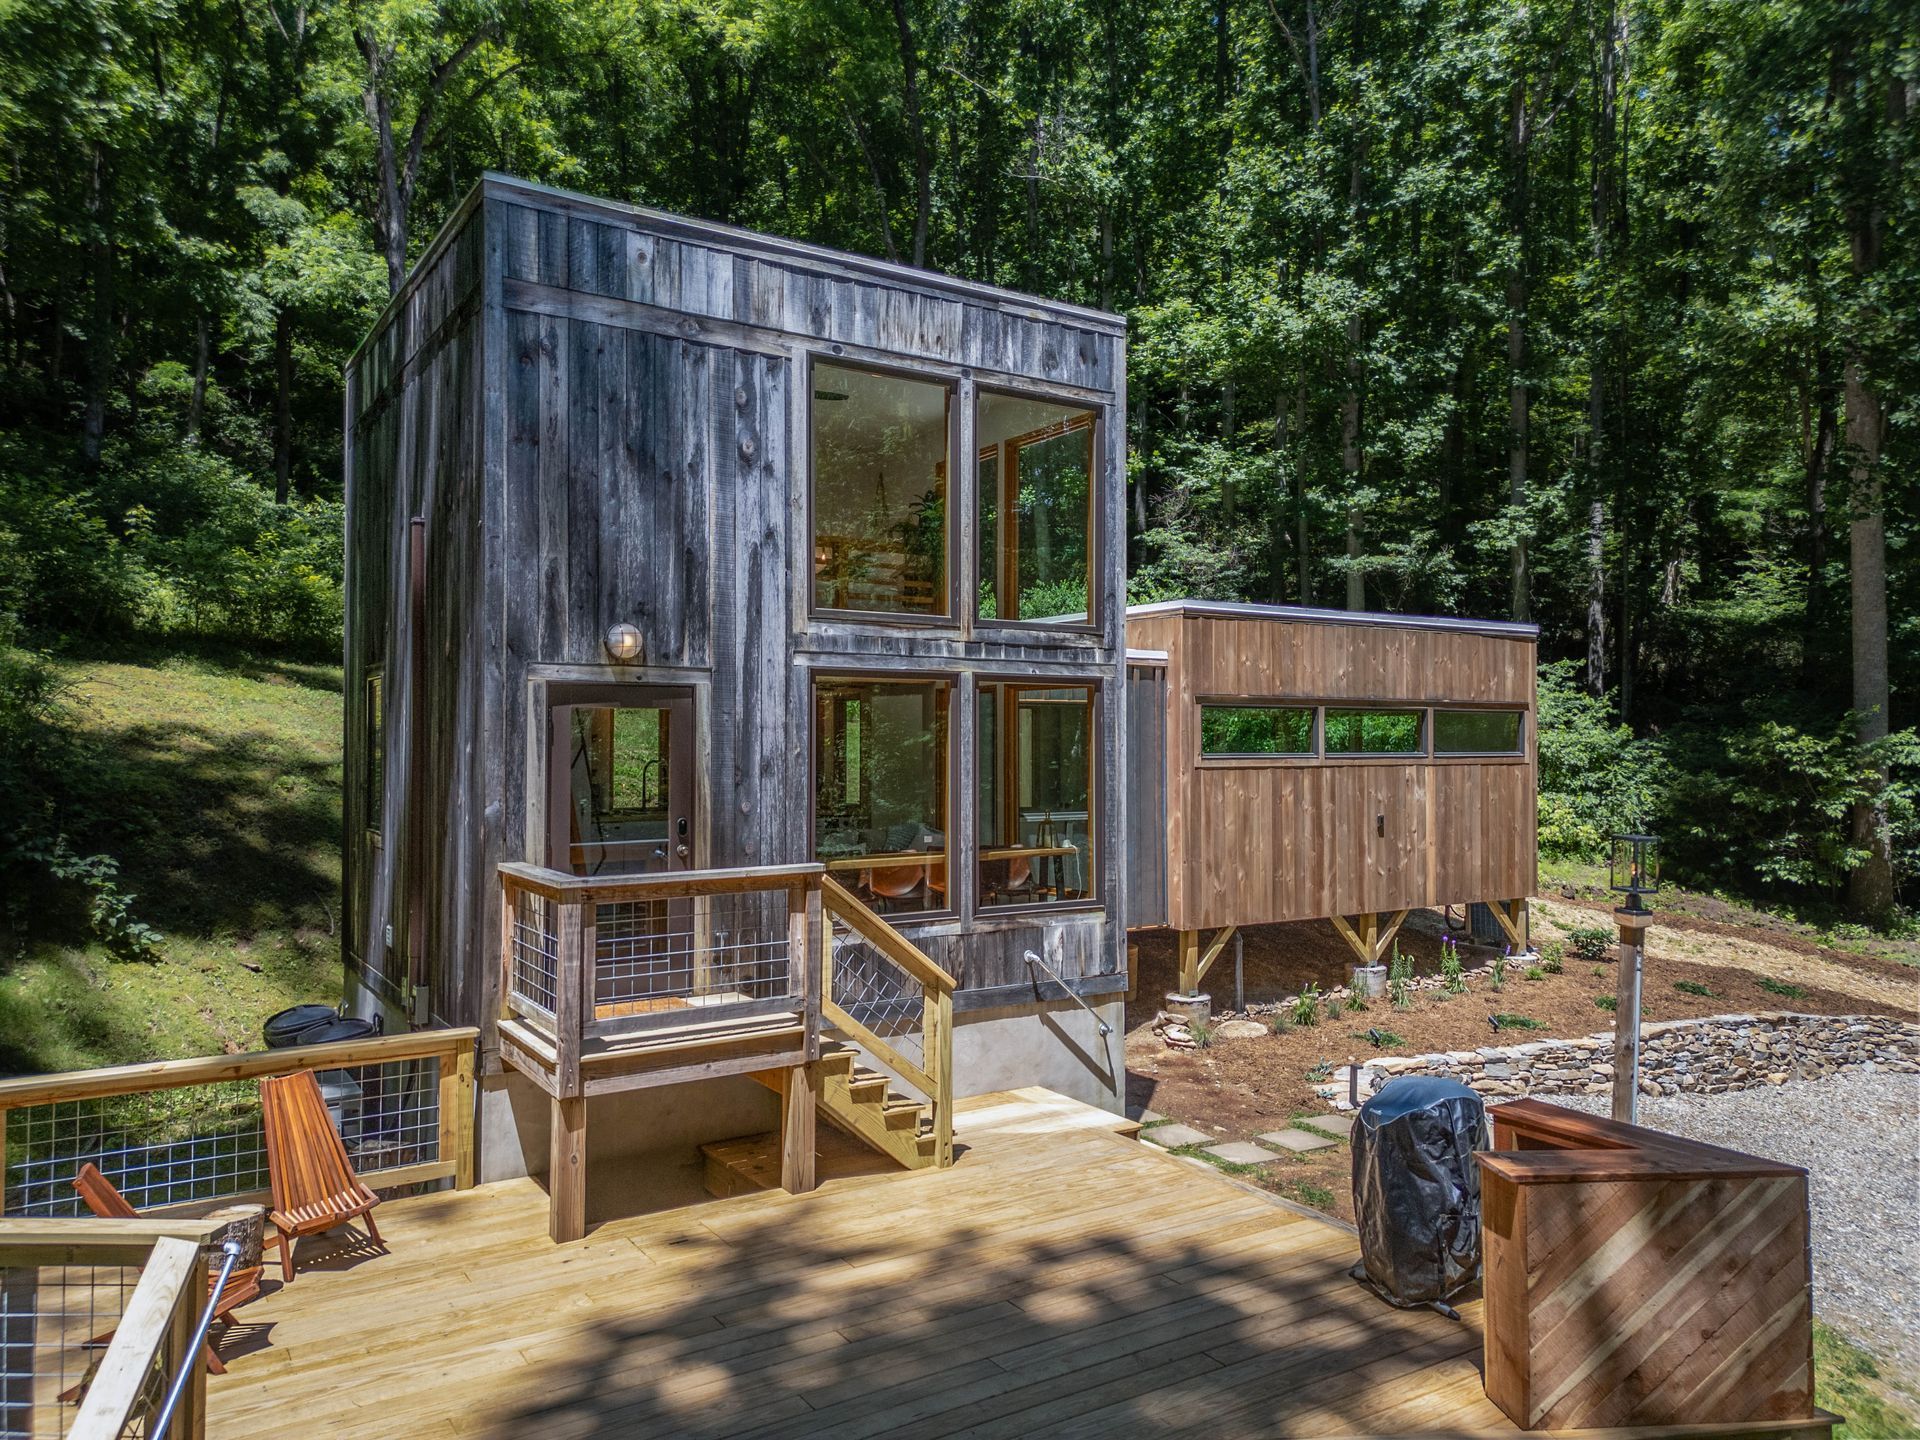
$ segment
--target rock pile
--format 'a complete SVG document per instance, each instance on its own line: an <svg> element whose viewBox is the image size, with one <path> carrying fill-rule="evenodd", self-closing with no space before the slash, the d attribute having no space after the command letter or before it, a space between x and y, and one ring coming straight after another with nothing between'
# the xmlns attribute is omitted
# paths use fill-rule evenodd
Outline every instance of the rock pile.
<svg viewBox="0 0 1920 1440"><path fill-rule="evenodd" d="M1759 1015L1727 1015L1643 1025L1641 1032L1640 1091L1646 1095L1713 1094L1822 1077L1857 1065L1920 1074L1920 1024L1889 1017L1774 1013ZM1400 1075L1438 1075L1460 1080L1488 1098L1609 1093L1614 1073L1611 1030L1572 1040L1549 1040L1424 1055L1375 1059L1360 1066L1357 1091L1362 1103L1387 1081ZM1315 1091L1337 1109L1349 1109L1349 1072L1344 1066Z"/></svg>

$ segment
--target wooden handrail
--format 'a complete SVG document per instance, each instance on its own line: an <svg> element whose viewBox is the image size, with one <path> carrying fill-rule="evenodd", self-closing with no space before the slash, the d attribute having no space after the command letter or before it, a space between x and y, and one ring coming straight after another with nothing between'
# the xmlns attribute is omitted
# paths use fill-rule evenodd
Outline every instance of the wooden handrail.
<svg viewBox="0 0 1920 1440"><path fill-rule="evenodd" d="M148 1379L157 1363L170 1378L180 1365L199 1365L197 1354L172 1353L187 1349L177 1341L192 1328L180 1323L183 1312L189 1315L206 1293L204 1252L200 1244L177 1237L156 1240L99 1366L90 1383L69 1433L70 1440L118 1440L147 1390Z"/></svg>
<svg viewBox="0 0 1920 1440"><path fill-rule="evenodd" d="M86 1217L10 1220L0 1226L0 1268L27 1268L37 1266L116 1266L141 1264L160 1240L179 1240L202 1246L209 1244L227 1227L225 1220L126 1220Z"/></svg>
<svg viewBox="0 0 1920 1440"><path fill-rule="evenodd" d="M958 987L955 979L837 880L826 874L821 882L828 909L921 984L949 996Z"/></svg>
<svg viewBox="0 0 1920 1440"><path fill-rule="evenodd" d="M225 1056L199 1057L0 1080L0 1112L24 1106L137 1093L321 1069L347 1068L429 1057L455 1057L473 1047L479 1033L474 1027L453 1027Z"/></svg>
<svg viewBox="0 0 1920 1440"><path fill-rule="evenodd" d="M824 866L816 862L737 868L667 871L644 875L608 876L577 876L522 862L502 862L496 867L503 880L512 880L514 887L565 903L610 903L639 898L672 898L780 890L824 874Z"/></svg>

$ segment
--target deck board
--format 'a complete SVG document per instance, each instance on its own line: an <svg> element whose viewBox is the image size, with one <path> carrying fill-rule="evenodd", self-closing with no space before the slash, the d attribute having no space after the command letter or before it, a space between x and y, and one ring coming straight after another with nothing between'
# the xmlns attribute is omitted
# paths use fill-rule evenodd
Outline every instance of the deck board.
<svg viewBox="0 0 1920 1440"><path fill-rule="evenodd" d="M882 1436L1328 1435L1517 1434L1480 1390L1478 1302L1465 1306L1465 1323L1387 1307L1345 1276L1356 1250L1350 1233L1115 1132L1125 1122L1039 1090L968 1101L957 1118L964 1149L953 1169L843 1176L800 1198L774 1190L606 1222L565 1247L546 1240L546 1194L531 1180L391 1202L379 1211L390 1253L333 1254L309 1241L296 1282L254 1301L222 1348L230 1373L210 1379L210 1435L451 1436Z"/></svg>

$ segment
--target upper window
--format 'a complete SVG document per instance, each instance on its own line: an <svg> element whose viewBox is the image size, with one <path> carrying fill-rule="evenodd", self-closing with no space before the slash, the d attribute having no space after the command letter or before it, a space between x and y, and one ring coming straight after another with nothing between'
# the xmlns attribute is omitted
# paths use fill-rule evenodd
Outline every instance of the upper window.
<svg viewBox="0 0 1920 1440"><path fill-rule="evenodd" d="M947 909L948 683L939 680L893 681L820 677L814 687L814 823L816 856L837 879L882 913Z"/></svg>
<svg viewBox="0 0 1920 1440"><path fill-rule="evenodd" d="M1201 754L1209 756L1283 756L1310 757L1315 754L1314 708L1305 706L1201 704Z"/></svg>
<svg viewBox="0 0 1920 1440"><path fill-rule="evenodd" d="M1424 753L1424 711L1413 709L1344 709L1327 707L1324 718L1325 752L1328 756L1347 755L1419 755Z"/></svg>
<svg viewBox="0 0 1920 1440"><path fill-rule="evenodd" d="M951 392L947 384L821 362L812 371L812 505L815 608L937 616L949 613L947 570L949 416Z"/></svg>
<svg viewBox="0 0 1920 1440"><path fill-rule="evenodd" d="M1434 711L1434 750L1439 755L1516 754L1521 752L1521 712L1493 710L1441 710Z"/></svg>
<svg viewBox="0 0 1920 1440"><path fill-rule="evenodd" d="M977 401L979 544L978 615L983 619L1023 621L1060 616L1092 616L1094 533L1095 413L1089 409L983 391Z"/></svg>
<svg viewBox="0 0 1920 1440"><path fill-rule="evenodd" d="M982 682L978 691L976 734L979 904L989 906L1083 902L1094 897L1092 806L1093 697L1089 686L1043 686Z"/></svg>

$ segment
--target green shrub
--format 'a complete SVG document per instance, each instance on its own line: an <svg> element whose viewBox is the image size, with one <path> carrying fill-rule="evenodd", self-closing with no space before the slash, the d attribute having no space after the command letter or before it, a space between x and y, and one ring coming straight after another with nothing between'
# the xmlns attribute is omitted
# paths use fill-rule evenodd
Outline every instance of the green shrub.
<svg viewBox="0 0 1920 1440"><path fill-rule="evenodd" d="M1401 1010L1409 1009L1410 1004L1409 990L1412 970L1411 958L1403 956L1396 940L1389 967L1388 990L1392 1007Z"/></svg>
<svg viewBox="0 0 1920 1440"><path fill-rule="evenodd" d="M1595 998L1595 1003L1598 1008L1611 1012L1617 1010L1617 1000L1615 996L1609 995L1603 995Z"/></svg>
<svg viewBox="0 0 1920 1440"><path fill-rule="evenodd" d="M1710 997L1714 994L1709 987L1698 982L1686 980L1674 981L1674 990L1698 997Z"/></svg>
<svg viewBox="0 0 1920 1440"><path fill-rule="evenodd" d="M1349 1013L1364 1012L1368 1007L1366 997L1357 988L1350 991L1344 1007Z"/></svg>
<svg viewBox="0 0 1920 1440"><path fill-rule="evenodd" d="M1379 1048L1399 1046L1405 1043L1404 1037L1394 1031L1375 1027L1366 1031L1349 1031L1351 1037L1357 1040L1365 1040Z"/></svg>
<svg viewBox="0 0 1920 1440"><path fill-rule="evenodd" d="M1567 940L1575 956L1581 961L1590 963L1602 961L1609 957L1616 939L1613 932L1603 926L1581 926L1568 932Z"/></svg>
<svg viewBox="0 0 1920 1440"><path fill-rule="evenodd" d="M1787 998L1802 998L1805 992L1800 986L1776 980L1771 977L1762 976L1757 979L1758 986L1769 993Z"/></svg>
<svg viewBox="0 0 1920 1440"><path fill-rule="evenodd" d="M1578 662L1568 660L1540 666L1537 715L1539 845L1542 854L1555 858L1592 859L1602 855L1612 834L1640 829L1656 806L1665 771L1659 750L1652 742L1634 738L1629 727L1612 721L1610 700L1590 695L1581 683Z"/></svg>
<svg viewBox="0 0 1920 1440"><path fill-rule="evenodd" d="M1206 1022L1195 1019L1189 1022L1188 1028L1196 1049L1205 1049L1210 1047L1215 1040L1214 1028Z"/></svg>
<svg viewBox="0 0 1920 1440"><path fill-rule="evenodd" d="M1546 973L1541 966L1528 966L1523 973L1523 979L1532 982L1543 981L1546 977Z"/></svg>
<svg viewBox="0 0 1920 1440"><path fill-rule="evenodd" d="M1442 989L1449 994L1464 994L1468 988L1464 976L1464 968L1457 947L1450 938L1443 942L1441 963Z"/></svg>
<svg viewBox="0 0 1920 1440"><path fill-rule="evenodd" d="M1546 1028L1545 1022L1522 1015L1503 1013L1496 1013L1492 1018L1500 1030L1513 1029L1532 1031Z"/></svg>
<svg viewBox="0 0 1920 1440"><path fill-rule="evenodd" d="M1507 956L1503 954L1494 957L1491 969L1491 985L1496 991L1504 989L1505 975L1508 964Z"/></svg>
<svg viewBox="0 0 1920 1440"><path fill-rule="evenodd" d="M1289 1017L1294 1024L1309 1027L1317 1025L1319 1020L1320 992L1316 982L1310 982L1292 1002Z"/></svg>
<svg viewBox="0 0 1920 1440"><path fill-rule="evenodd" d="M1563 972L1566 949L1565 942L1558 940L1548 940L1542 942L1538 948L1541 959L1541 967L1547 974L1558 974Z"/></svg>

